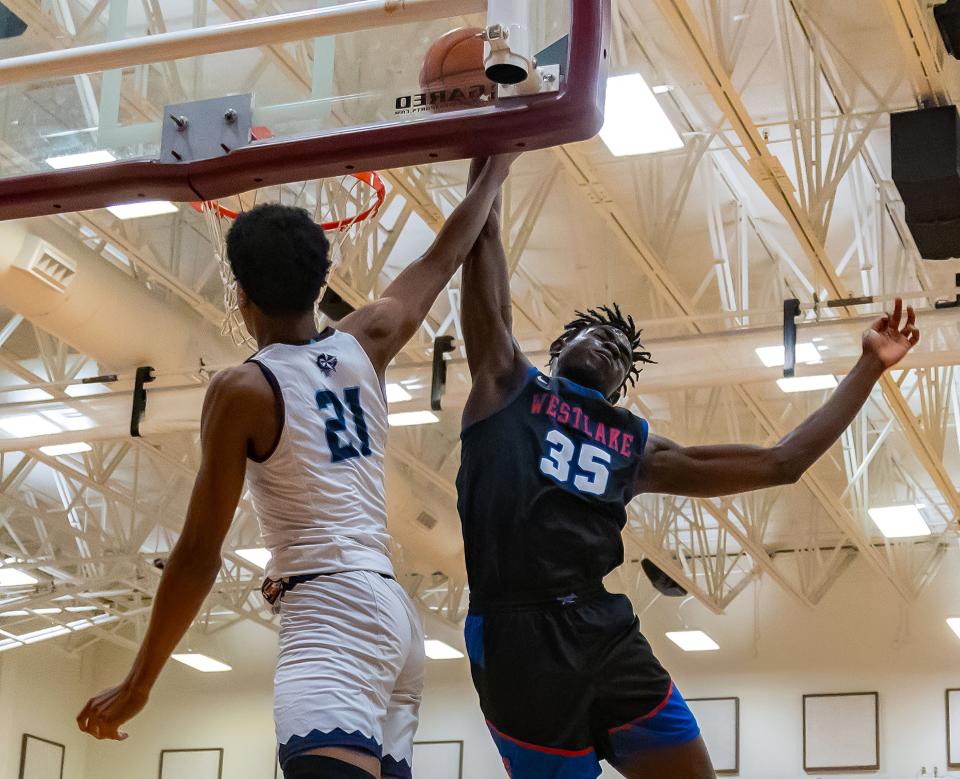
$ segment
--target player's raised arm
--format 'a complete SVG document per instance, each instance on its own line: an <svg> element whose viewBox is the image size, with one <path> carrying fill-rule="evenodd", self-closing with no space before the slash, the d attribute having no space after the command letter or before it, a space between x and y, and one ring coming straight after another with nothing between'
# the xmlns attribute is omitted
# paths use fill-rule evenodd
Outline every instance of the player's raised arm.
<svg viewBox="0 0 960 779"><path fill-rule="evenodd" d="M221 547L236 510L244 481L248 447L255 436L250 432L261 423L244 424L245 420L272 420L274 404L272 391L255 366L247 365L217 373L206 394L201 425L202 458L182 532L165 566L154 601L149 627L129 674L121 684L92 698L77 717L79 728L99 739L123 740L127 736L119 729L145 706L151 690L165 664L199 612L221 569Z"/></svg>
<svg viewBox="0 0 960 779"><path fill-rule="evenodd" d="M472 378L472 387L463 415L464 428L497 412L512 396L514 389L522 382L530 364L519 348L512 334L512 307L507 259L501 236L501 216L502 194L498 193L487 220L465 262L462 273L461 296L462 325L468 363ZM481 171L476 160L470 171L471 183Z"/></svg>
<svg viewBox="0 0 960 779"><path fill-rule="evenodd" d="M433 304L465 259L486 221L492 205L517 155L500 155L489 159L464 199L449 217L432 245L423 256L402 271L384 292L381 298L344 318L338 327L356 337L370 357L378 373L382 375L386 367L421 325Z"/></svg>
<svg viewBox="0 0 960 779"><path fill-rule="evenodd" d="M864 334L862 357L824 405L773 447L733 445L684 447L657 436L650 436L637 479L637 492L652 492L697 497L710 497L743 492L796 482L838 439L862 407L876 383L885 371L898 363L919 342L920 334L913 309L908 307L906 321L901 328L903 305L898 298L893 313L884 315Z"/></svg>

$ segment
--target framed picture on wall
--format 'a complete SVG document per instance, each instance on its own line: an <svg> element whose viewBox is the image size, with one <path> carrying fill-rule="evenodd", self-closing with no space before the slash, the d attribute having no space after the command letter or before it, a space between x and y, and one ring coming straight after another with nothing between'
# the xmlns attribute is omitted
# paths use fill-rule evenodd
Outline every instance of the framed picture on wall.
<svg viewBox="0 0 960 779"><path fill-rule="evenodd" d="M161 750L160 757L159 779L184 779L188 777L192 779L222 779L223 757L224 750L220 748L203 748L199 749L177 749Z"/></svg>
<svg viewBox="0 0 960 779"><path fill-rule="evenodd" d="M698 721L706 745L717 774L725 776L734 776L739 774L739 743L740 739L739 720L739 697L724 697L722 698L697 698L687 699L687 703Z"/></svg>
<svg viewBox="0 0 960 779"><path fill-rule="evenodd" d="M20 762L18 779L62 779L65 759L65 745L30 734L25 733L22 737Z"/></svg>
<svg viewBox="0 0 960 779"><path fill-rule="evenodd" d="M947 753L948 769L960 769L960 689L947 689L946 694Z"/></svg>
<svg viewBox="0 0 960 779"><path fill-rule="evenodd" d="M415 742L413 753L413 779L462 779L463 763L463 740L459 741L431 741Z"/></svg>
<svg viewBox="0 0 960 779"><path fill-rule="evenodd" d="M825 771L864 771L880 769L879 712L879 695L875 692L859 693L820 694L803 696L804 770L809 773Z"/></svg>

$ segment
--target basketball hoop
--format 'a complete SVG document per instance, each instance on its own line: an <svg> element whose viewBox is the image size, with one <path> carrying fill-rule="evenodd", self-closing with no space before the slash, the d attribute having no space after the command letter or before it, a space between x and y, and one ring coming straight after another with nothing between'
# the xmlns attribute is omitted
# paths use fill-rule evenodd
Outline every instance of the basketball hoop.
<svg viewBox="0 0 960 779"><path fill-rule="evenodd" d="M385 184L377 172L357 172L340 178L304 183L297 188L278 186L275 194L270 194L270 188L258 190L215 201L198 201L190 205L204 216L224 287L224 303L225 315L220 334L229 335L237 346L247 345L256 350L256 343L246 330L238 309L237 284L226 256L226 235L232 223L240 214L253 208L259 203L272 202L305 208L328 235L330 250L331 273L346 257L361 250L386 198ZM314 308L319 327L321 314ZM323 289L315 305L323 296Z"/></svg>

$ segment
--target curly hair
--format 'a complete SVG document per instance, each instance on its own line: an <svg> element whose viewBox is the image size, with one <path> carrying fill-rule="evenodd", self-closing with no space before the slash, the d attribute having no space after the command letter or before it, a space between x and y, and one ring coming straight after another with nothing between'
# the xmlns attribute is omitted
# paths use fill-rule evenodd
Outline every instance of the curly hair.
<svg viewBox="0 0 960 779"><path fill-rule="evenodd" d="M236 280L253 302L268 316L288 316L311 311L325 283L330 269L329 244L323 230L304 209L267 203L240 214L226 237L227 256Z"/></svg>
<svg viewBox="0 0 960 779"><path fill-rule="evenodd" d="M563 332L553 343L550 348L551 363L557 357L568 342L583 331L593 327L610 326L622 332L627 338L631 346L633 363L623 382L612 397L612 402L617 403L623 395L627 385L634 386L642 368L642 364L656 364L649 351L645 350L641 341L642 330L638 328L632 316L624 316L618 304L613 303L612 307L604 305L596 309L590 309L586 312L576 311L576 318L566 324Z"/></svg>

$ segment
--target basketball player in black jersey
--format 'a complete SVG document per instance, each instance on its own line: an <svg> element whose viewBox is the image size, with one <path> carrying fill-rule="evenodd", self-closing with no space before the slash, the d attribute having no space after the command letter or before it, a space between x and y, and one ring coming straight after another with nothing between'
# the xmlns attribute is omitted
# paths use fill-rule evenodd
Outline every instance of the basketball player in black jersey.
<svg viewBox="0 0 960 779"><path fill-rule="evenodd" d="M605 593L600 580L623 561L622 531L628 502L643 491L697 497L726 495L795 482L837 439L854 418L883 372L900 361L920 339L912 308L903 320L901 300L863 335L863 355L825 405L774 447L729 445L684 447L648 432L647 422L615 404L638 374L637 363L650 362L633 321L614 306L578 315L552 345L549 376L532 367L511 334L511 304L507 265L499 234L499 204L495 204L486 227L463 267L463 330L473 385L463 416L462 461L457 483L471 598L466 634L473 678L490 731L512 779L596 779L603 758L629 779L706 779L715 775L694 718L642 634L627 597Z"/></svg>

